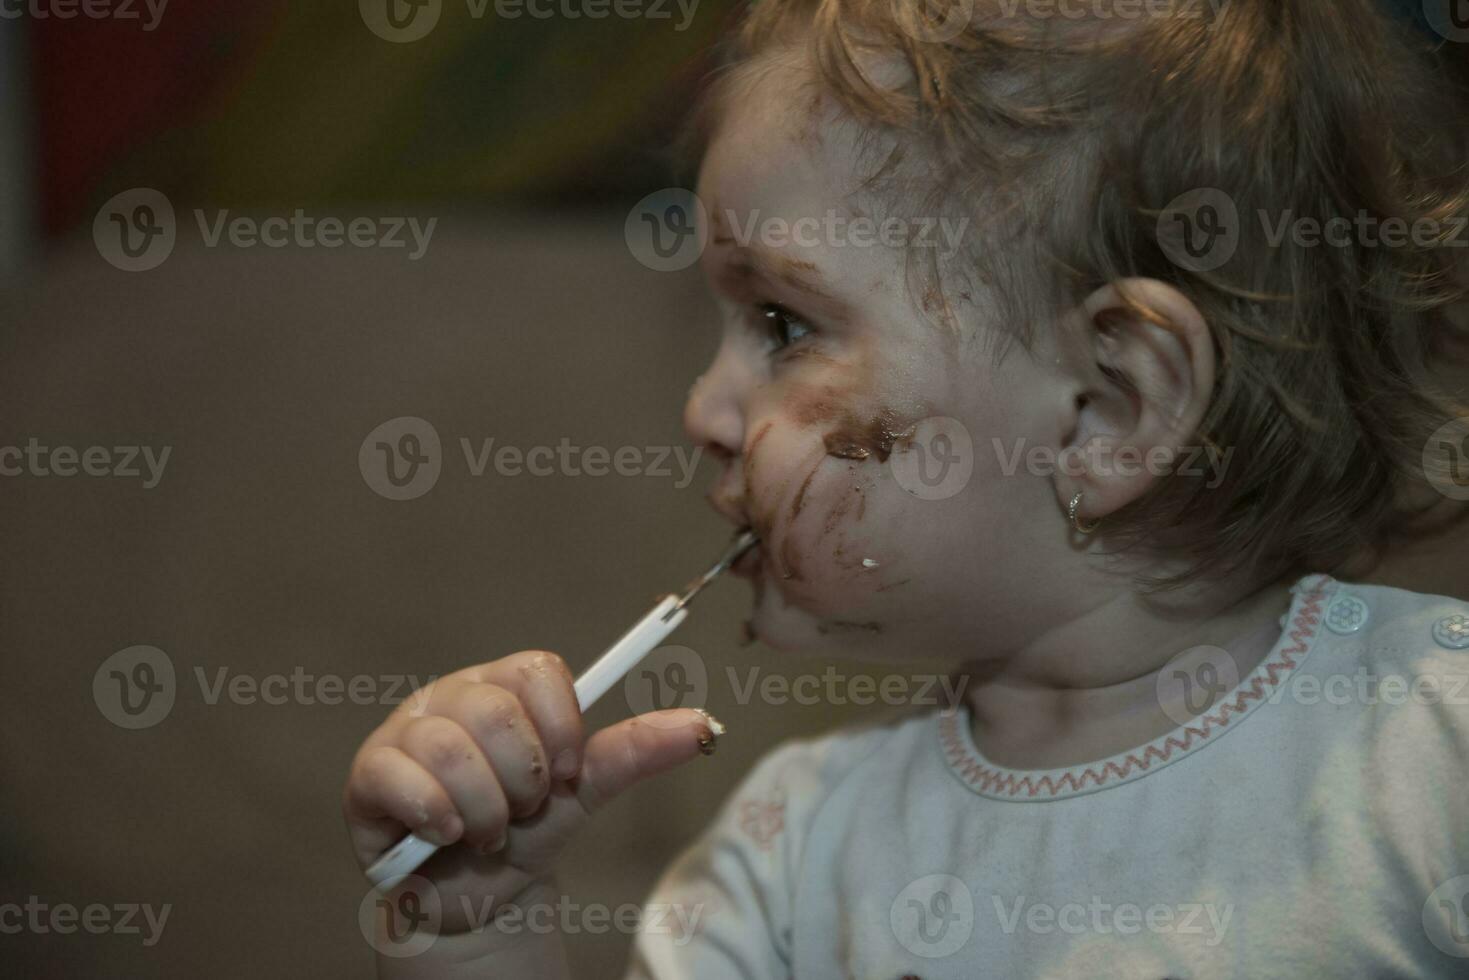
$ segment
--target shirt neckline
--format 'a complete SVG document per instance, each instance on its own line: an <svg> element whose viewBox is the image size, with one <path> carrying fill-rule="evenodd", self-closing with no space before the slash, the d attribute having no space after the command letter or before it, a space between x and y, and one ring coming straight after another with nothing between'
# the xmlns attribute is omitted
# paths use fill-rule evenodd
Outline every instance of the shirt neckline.
<svg viewBox="0 0 1469 980"><path fill-rule="evenodd" d="M1340 583L1327 574L1303 576L1291 587L1292 605L1283 619L1281 635L1261 664L1204 714L1143 745L1105 759L1064 768L1044 770L1014 770L992 763L983 756L972 739L969 708L963 704L940 712L937 724L938 742L948 770L977 795L1007 801L1050 801L1088 794L1132 782L1164 767L1215 741L1266 702L1313 650L1321 623L1324 604Z"/></svg>

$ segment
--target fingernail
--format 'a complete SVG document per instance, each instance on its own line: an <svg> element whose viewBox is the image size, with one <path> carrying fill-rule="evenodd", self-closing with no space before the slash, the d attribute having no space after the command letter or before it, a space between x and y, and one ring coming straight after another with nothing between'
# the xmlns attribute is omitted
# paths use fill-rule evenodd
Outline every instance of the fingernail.
<svg viewBox="0 0 1469 980"><path fill-rule="evenodd" d="M566 749L559 752L553 763L553 775L558 779L564 780L572 778L578 772L579 768L576 752L571 749Z"/></svg>
<svg viewBox="0 0 1469 980"><path fill-rule="evenodd" d="M457 840L464 829L462 821L457 815L450 815L442 820L437 827L427 829L419 834L433 843L443 846L448 846Z"/></svg>
<svg viewBox="0 0 1469 980"><path fill-rule="evenodd" d="M474 848L480 856L487 856L499 852L504 848L507 839L504 833L494 841L482 842Z"/></svg>
<svg viewBox="0 0 1469 980"><path fill-rule="evenodd" d="M726 726L705 709L699 708L695 710L705 718L714 736L723 736L727 731Z"/></svg>
<svg viewBox="0 0 1469 980"><path fill-rule="evenodd" d="M717 746L718 738L726 733L726 727L710 713L701 709L696 709L707 721L707 728L699 737L698 741L700 753L708 756L714 754Z"/></svg>

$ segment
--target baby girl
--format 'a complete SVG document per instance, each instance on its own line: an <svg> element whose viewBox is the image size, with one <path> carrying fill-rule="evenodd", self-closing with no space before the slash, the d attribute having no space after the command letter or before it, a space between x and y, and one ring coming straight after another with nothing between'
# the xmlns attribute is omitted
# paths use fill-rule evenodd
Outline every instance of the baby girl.
<svg viewBox="0 0 1469 980"><path fill-rule="evenodd" d="M688 911L689 931L643 929L629 976L673 980L1464 976L1469 970L1469 589L1462 518L1469 495L1467 49L1449 21L1408 17L1386 0L1113 0L924 4L902 0L759 0L692 122L707 277L720 312L718 353L691 390L684 419L691 437L720 461L713 506L761 541L736 569L753 583L752 633L774 649L888 664L946 661L963 684L962 701L774 747L742 782L713 826L665 874L649 902ZM416 956L379 958L382 976L566 978L559 935L492 925L555 901L557 855L607 799L712 747L719 723L690 708L656 712L586 735L565 663L532 650L446 676L366 739L348 777L344 810L364 867L407 831L448 847L402 888L438 910ZM379 929L406 930L387 907Z"/></svg>

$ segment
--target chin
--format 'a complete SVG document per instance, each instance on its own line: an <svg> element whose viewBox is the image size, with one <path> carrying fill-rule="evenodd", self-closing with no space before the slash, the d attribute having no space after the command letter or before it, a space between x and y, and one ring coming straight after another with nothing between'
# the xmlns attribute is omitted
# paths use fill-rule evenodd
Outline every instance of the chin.
<svg viewBox="0 0 1469 980"><path fill-rule="evenodd" d="M795 654L878 661L891 660L892 638L887 624L874 621L865 609L851 607L852 591L834 582L828 595L818 591L819 582L805 581L799 585L799 595L788 583L774 584L769 569L763 569L753 578L754 600L749 626L754 638L776 651Z"/></svg>

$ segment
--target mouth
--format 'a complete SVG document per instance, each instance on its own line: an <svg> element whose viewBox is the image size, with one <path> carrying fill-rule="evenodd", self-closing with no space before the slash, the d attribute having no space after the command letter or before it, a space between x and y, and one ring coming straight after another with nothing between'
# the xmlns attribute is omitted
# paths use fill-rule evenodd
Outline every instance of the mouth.
<svg viewBox="0 0 1469 980"><path fill-rule="evenodd" d="M742 578L752 578L759 572L762 562L761 554L763 545L758 543L742 555L730 568L731 573Z"/></svg>

